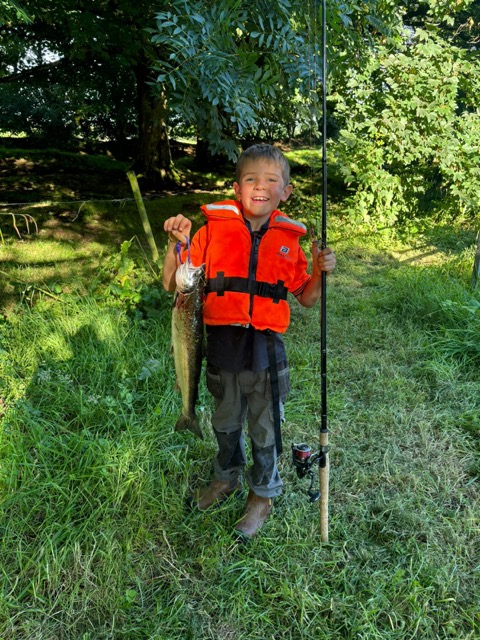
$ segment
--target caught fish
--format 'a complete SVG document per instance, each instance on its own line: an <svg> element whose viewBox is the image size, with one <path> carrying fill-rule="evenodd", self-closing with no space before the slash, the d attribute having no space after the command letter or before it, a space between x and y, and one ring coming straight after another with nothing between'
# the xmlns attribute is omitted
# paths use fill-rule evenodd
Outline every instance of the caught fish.
<svg viewBox="0 0 480 640"><path fill-rule="evenodd" d="M198 398L198 388L201 372L203 352L203 316L204 265L195 268L188 257L176 270L176 287L172 315L172 342L177 383L182 397L182 411L175 426L176 431L188 429L202 439L203 435L195 411L196 402Z"/></svg>

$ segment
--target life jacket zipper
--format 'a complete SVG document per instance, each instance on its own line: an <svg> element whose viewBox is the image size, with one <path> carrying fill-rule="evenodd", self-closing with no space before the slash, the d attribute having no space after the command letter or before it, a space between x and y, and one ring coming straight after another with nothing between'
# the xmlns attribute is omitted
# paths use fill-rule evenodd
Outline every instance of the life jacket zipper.
<svg viewBox="0 0 480 640"><path fill-rule="evenodd" d="M249 266L249 273L248 277L249 283L249 289L253 292L254 288L253 286L256 279L256 273L258 262L258 256L260 243L262 238L266 231L266 229L259 232L257 231L251 233L252 244L251 248ZM253 293L250 294L249 315L252 319L254 300L254 295Z"/></svg>

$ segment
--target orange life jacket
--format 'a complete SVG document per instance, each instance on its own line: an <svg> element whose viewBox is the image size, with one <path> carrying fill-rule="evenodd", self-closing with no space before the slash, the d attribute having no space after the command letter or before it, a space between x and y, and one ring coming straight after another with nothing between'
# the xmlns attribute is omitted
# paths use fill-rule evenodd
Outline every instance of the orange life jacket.
<svg viewBox="0 0 480 640"><path fill-rule="evenodd" d="M290 319L290 308L286 300L288 291L295 294L301 291L310 278L306 270L306 258L298 243L299 237L306 233L306 227L276 210L270 216L268 229L263 236L252 235L243 220L240 203L231 200L201 206L209 223L202 229L207 235L205 304L204 309L204 322L209 325L225 325L232 324L251 325L260 330L270 329L280 333L286 332Z"/></svg>

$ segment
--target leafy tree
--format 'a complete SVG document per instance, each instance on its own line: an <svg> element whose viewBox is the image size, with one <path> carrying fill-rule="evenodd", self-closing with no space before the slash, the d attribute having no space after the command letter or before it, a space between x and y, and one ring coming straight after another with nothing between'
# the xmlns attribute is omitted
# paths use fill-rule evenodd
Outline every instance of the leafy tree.
<svg viewBox="0 0 480 640"><path fill-rule="evenodd" d="M192 129L209 152L235 157L241 142L283 136L307 129L314 133L319 129L320 59L320 5L314 0L305 3L298 0L259 0L253 9L236 0L174 0L167 2L103 0L93 3L70 0L22 0L22 9L32 22L19 18L17 1L3 0L0 51L0 103L3 129L21 126L31 135L41 131L51 137L56 133L106 136L121 141L138 131L140 141L135 170L164 184L175 178L168 138L168 124ZM478 146L478 66L472 46L478 36L479 8L469 0L419 0L403 5L392 0L328 2L329 117L341 128L338 151L345 177L354 191L348 202L361 218L373 217L389 221L406 216L440 194L451 210L472 211L477 207L475 150Z"/></svg>
<svg viewBox="0 0 480 640"><path fill-rule="evenodd" d="M13 18L2 29L0 73L4 110L4 125L14 130L20 126L31 135L41 132L51 140L54 133L66 139L68 133L110 136L122 140L131 134L132 113L137 112L140 143L135 169L148 177L165 182L174 178L167 131L169 119L193 128L210 153L222 152L234 158L240 140L291 134L299 127L317 128L320 57L319 52L319 4L313 0L308 3L261 0L252 11L237 0L206 2L181 0L155 5L149 0L141 0L133 4L123 0L100 0L93 6L83 1L24 0L23 5L33 20L28 26ZM343 51L356 50L355 63L359 65L375 39L395 37L399 13L389 0L371 0L360 7L351 0L339 5L332 3L329 7L332 65L340 78L342 68L353 63Z"/></svg>
<svg viewBox="0 0 480 640"><path fill-rule="evenodd" d="M175 178L167 135L165 98L162 92L153 92L149 84L153 50L146 28L153 16L153 3L148 0L138 0L135 4L124 0L103 0L93 3L71 0L44 0L40 3L34 0L22 0L22 6L31 18L30 24L26 24L10 14L10 20L1 27L1 43L0 81L4 105L16 94L16 103L23 107L16 112L17 122L22 122L27 133L38 131L49 134L47 124L56 131L104 134L117 137L120 141L132 133L132 114L137 114L137 130L139 134L139 146L135 169L157 182L169 182ZM62 110L61 98L62 90L66 96ZM42 102L45 112L41 118Z"/></svg>
<svg viewBox="0 0 480 640"><path fill-rule="evenodd" d="M195 127L199 138L206 141L212 153L223 153L234 159L240 139L250 140L257 134L280 133L274 122L284 123L284 132L291 135L297 125L318 130L318 97L321 83L320 30L320 4L314 0L309 3L285 0L259 0L253 9L236 0L221 0L207 3L187 0L173 0L165 10L156 14L156 29L152 34L152 41L160 46L162 54L156 65L158 85L165 88L171 109L180 115L187 124ZM332 65L338 77L352 63L347 51L355 51L360 66L375 39L398 37L401 20L395 4L384 0L371 0L360 6L354 2L330 3L328 8Z"/></svg>
<svg viewBox="0 0 480 640"><path fill-rule="evenodd" d="M286 0L271 2L261 0L254 9L235 0L222 0L208 3L185 0L173 0L165 11L158 12L156 18L157 29L152 34L152 42L161 47L162 55L156 63L157 84L165 87L168 92L170 108L181 115L186 123L196 128L199 139L205 141L213 154L221 152L232 158L236 157L238 139L249 135L258 127L258 115L267 111L269 105L297 92L307 94L313 57L305 36L305 24L297 27L295 8Z"/></svg>

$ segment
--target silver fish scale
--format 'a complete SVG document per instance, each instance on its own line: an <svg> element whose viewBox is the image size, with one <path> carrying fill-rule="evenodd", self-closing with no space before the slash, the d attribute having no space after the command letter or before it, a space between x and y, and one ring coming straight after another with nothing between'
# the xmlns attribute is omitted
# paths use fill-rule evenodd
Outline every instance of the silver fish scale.
<svg viewBox="0 0 480 640"><path fill-rule="evenodd" d="M179 266L176 271L175 277L177 290L183 293L188 293L194 290L204 275L204 265L197 267L193 266L190 261L187 260Z"/></svg>

